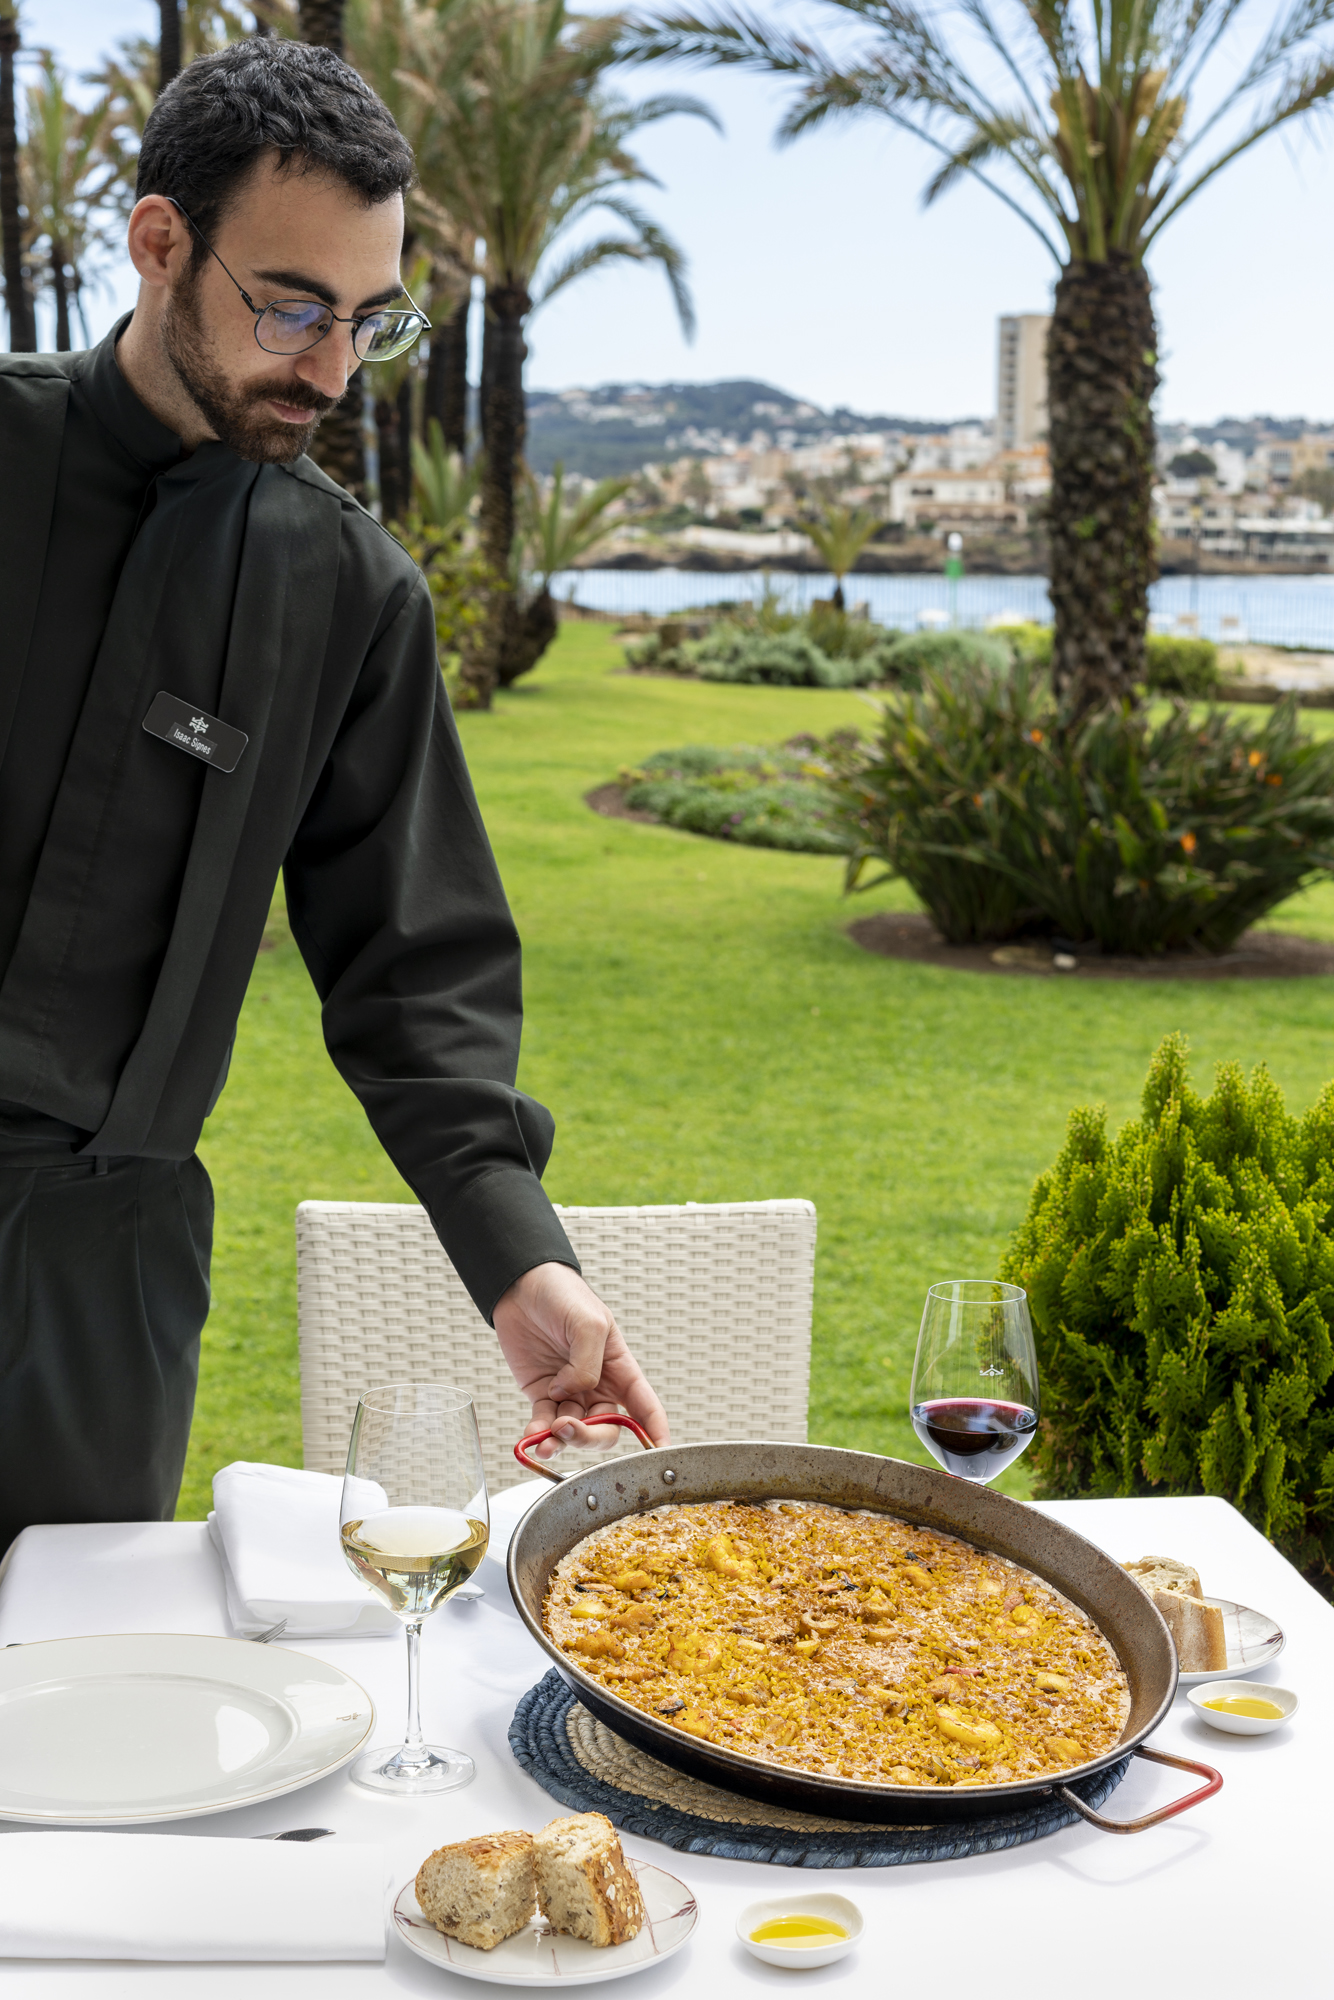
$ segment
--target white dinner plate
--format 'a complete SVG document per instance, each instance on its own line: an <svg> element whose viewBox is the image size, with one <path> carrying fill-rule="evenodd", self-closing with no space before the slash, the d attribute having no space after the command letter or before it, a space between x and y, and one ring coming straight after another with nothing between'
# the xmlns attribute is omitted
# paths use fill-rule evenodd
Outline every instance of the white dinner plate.
<svg viewBox="0 0 1334 2000"><path fill-rule="evenodd" d="M374 1706L365 1690L342 1672L309 1655L247 1641L183 1634L134 1634L84 1637L16 1645L0 1650L0 1819L68 1826L134 1825L181 1819L252 1804L289 1793L341 1768L365 1745L374 1725Z"/></svg>
<svg viewBox="0 0 1334 2000"><path fill-rule="evenodd" d="M1206 1597L1202 1601L1220 1609L1223 1613L1228 1663L1226 1668L1180 1674L1178 1685L1184 1690L1212 1681L1246 1676L1277 1658L1284 1651L1286 1636L1271 1616L1228 1600Z"/></svg>
<svg viewBox="0 0 1334 2000"><path fill-rule="evenodd" d="M648 1921L635 1939L618 1946L599 1947L551 1930L543 1919L535 1917L528 1926L488 1951L466 1945L441 1933L421 1915L412 1880L400 1891L393 1908L394 1928L409 1948L426 1961L467 1977L507 1985L549 1986L594 1983L640 1971L669 1957L684 1945L695 1928L698 1907L692 1894L680 1880L653 1864L633 1862L627 1856L627 1865L636 1873Z"/></svg>

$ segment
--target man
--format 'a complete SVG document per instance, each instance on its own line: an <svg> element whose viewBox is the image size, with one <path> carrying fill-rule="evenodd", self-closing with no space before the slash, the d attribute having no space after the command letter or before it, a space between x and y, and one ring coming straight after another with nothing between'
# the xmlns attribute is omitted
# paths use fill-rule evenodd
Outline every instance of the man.
<svg viewBox="0 0 1334 2000"><path fill-rule="evenodd" d="M29 1521L170 1517L180 1482L207 1301L213 1201L194 1143L224 1083L235 1025L280 865L294 933L320 995L329 1052L433 1222L542 1425L591 1442L579 1418L623 1403L663 1443L666 1419L604 1306L590 1290L538 1180L553 1141L549 1114L514 1088L520 1025L519 949L439 680L429 591L401 548L302 454L366 352L400 352L421 327L398 277L410 152L381 102L328 50L257 39L194 62L159 99L145 129L127 245L141 282L135 313L87 355L0 356L0 1550Z"/></svg>

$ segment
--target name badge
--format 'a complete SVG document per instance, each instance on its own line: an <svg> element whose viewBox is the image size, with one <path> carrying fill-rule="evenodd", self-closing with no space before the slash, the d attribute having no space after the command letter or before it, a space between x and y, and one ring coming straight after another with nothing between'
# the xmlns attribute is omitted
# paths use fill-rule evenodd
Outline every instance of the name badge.
<svg viewBox="0 0 1334 2000"><path fill-rule="evenodd" d="M162 690L157 694L141 725L146 731L223 772L233 772L249 740L247 734Z"/></svg>

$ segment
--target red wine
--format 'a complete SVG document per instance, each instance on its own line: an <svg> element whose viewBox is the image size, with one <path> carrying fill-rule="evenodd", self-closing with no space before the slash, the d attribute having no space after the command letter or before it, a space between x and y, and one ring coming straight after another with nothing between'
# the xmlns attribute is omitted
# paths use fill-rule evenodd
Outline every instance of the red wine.
<svg viewBox="0 0 1334 2000"><path fill-rule="evenodd" d="M912 1406L911 1419L916 1434L950 1474L977 1481L990 1481L1018 1457L1035 1435L1038 1414L1031 1408L1018 1403L964 1397L936 1399Z"/></svg>

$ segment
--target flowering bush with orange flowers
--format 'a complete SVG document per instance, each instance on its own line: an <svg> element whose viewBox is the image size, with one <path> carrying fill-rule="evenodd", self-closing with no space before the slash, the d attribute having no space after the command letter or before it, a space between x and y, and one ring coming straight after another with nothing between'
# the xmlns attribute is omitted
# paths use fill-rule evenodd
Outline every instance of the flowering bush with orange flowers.
<svg viewBox="0 0 1334 2000"><path fill-rule="evenodd" d="M1202 713L1177 700L1165 717L1137 709L1106 710L1067 730L1043 672L1021 659L1009 670L941 668L924 676L922 688L887 699L877 743L836 752L837 796L851 843L848 888L867 888L891 875L908 881L949 942L979 942L1036 932L1126 955L1151 955L1173 950L1226 951L1247 927L1334 865L1334 740L1317 743L1300 730L1295 702L1284 702L1257 723L1216 707Z"/></svg>

